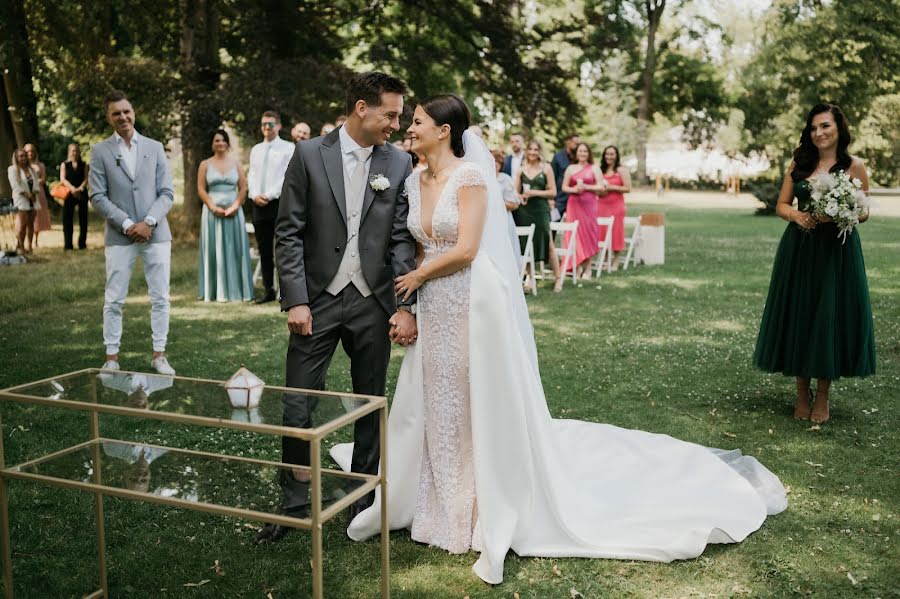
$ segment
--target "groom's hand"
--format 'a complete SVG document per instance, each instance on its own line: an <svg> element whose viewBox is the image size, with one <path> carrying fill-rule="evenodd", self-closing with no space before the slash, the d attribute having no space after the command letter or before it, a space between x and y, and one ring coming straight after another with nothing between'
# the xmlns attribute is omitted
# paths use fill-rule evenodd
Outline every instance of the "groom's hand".
<svg viewBox="0 0 900 599"><path fill-rule="evenodd" d="M415 317L410 312L401 310L396 312L388 321L392 326L389 334L391 341L405 347L410 344L415 342L417 337L417 326Z"/></svg>
<svg viewBox="0 0 900 599"><path fill-rule="evenodd" d="M304 304L300 304L292 307L288 310L288 327L290 332L304 336L308 336L312 334L312 316L308 305Z"/></svg>

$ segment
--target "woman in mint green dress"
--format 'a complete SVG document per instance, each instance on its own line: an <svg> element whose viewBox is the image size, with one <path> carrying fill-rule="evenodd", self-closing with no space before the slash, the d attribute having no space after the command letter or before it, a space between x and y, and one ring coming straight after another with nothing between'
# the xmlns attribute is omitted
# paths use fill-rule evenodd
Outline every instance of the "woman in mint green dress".
<svg viewBox="0 0 900 599"><path fill-rule="evenodd" d="M247 186L244 170L236 159L230 156L230 140L226 131L219 129L213 136L212 142L213 156L203 161L199 168L197 183L199 194L204 204L202 208L198 274L199 298L205 301L249 301L253 299L252 274L248 238L241 206L247 195Z"/></svg>
<svg viewBox="0 0 900 599"><path fill-rule="evenodd" d="M842 243L835 224L828 217L818 218L810 212L810 178L818 174L842 170L851 177L862 181L864 191L868 191L868 176L862 160L847 153L851 139L847 122L839 107L824 103L813 106L783 184L776 209L777 215L789 222L778 247L754 356L754 365L767 372L779 372L796 378L797 394L794 417L821 424L829 420L829 388L832 381L841 377L860 377L875 374L875 351L873 321L863 255L858 227ZM814 402L810 389L811 378L818 379ZM796 196L797 208L791 206ZM866 213L859 221L869 219Z"/></svg>

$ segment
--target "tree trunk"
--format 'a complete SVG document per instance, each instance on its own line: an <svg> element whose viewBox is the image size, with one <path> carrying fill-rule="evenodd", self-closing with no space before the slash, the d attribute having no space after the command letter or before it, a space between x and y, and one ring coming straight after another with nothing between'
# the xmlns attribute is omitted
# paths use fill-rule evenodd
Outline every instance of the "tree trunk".
<svg viewBox="0 0 900 599"><path fill-rule="evenodd" d="M0 163L6 165L6 161L11 159L13 153L17 147L12 121L9 116L8 105L4 86L0 84L0 117ZM10 198L12 193L8 178L4 176L0 176L0 198Z"/></svg>
<svg viewBox="0 0 900 599"><path fill-rule="evenodd" d="M652 90L655 72L657 53L655 36L660 23L661 17L665 9L665 0L645 0L645 7L647 14L648 27L646 57L642 74L637 116L638 124L637 149L637 157L638 161L636 177L639 184L646 185L649 181L647 174L647 145L651 112Z"/></svg>
<svg viewBox="0 0 900 599"><path fill-rule="evenodd" d="M38 144L37 102L32 83L32 72L25 12L23 0L7 0L0 4L0 41L0 70L3 76L5 91L4 113L8 114L15 137L16 145L20 147L26 143Z"/></svg>
<svg viewBox="0 0 900 599"><path fill-rule="evenodd" d="M219 48L218 0L181 0L181 71L183 83L181 137L184 174L184 213L186 229L193 235L198 231L202 203L197 192L197 175L200 162L210 154L210 141L212 133L222 124L222 111L215 93L220 75L218 56Z"/></svg>

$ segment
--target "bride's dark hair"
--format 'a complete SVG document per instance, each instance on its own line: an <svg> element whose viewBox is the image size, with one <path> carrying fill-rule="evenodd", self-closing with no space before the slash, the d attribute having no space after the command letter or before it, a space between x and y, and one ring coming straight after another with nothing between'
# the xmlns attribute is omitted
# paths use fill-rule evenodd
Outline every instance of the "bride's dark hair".
<svg viewBox="0 0 900 599"><path fill-rule="evenodd" d="M809 112L806 121L806 125L801 135L799 146L795 149L793 154L795 166L791 174L792 179L795 183L808 178L815 170L819 160L819 152L811 137L812 121L815 116L827 112L832 113L838 132L838 139L836 155L837 160L830 172L841 170L848 171L852 161L848 149L852 139L846 118L839 106L824 102L816 104Z"/></svg>
<svg viewBox="0 0 900 599"><path fill-rule="evenodd" d="M442 94L432 96L419 103L422 108L435 122L438 126L449 125L451 137L450 139L451 149L456 157L462 157L465 153L463 145L463 134L470 125L470 113L464 99L452 94Z"/></svg>

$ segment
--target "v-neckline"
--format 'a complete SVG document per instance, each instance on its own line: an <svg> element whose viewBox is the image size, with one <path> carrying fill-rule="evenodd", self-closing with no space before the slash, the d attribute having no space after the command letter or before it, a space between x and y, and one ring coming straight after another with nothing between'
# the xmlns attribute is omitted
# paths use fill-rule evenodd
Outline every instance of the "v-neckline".
<svg viewBox="0 0 900 599"><path fill-rule="evenodd" d="M422 171L420 171L418 184L419 188L419 225L426 238L431 241L436 241L434 235L434 215L435 215L447 188L451 180L462 167L463 169L463 164L461 164L449 174L447 179L436 200L430 218L430 223L431 233L426 232L424 224L422 205L423 207L423 198L421 185Z"/></svg>

